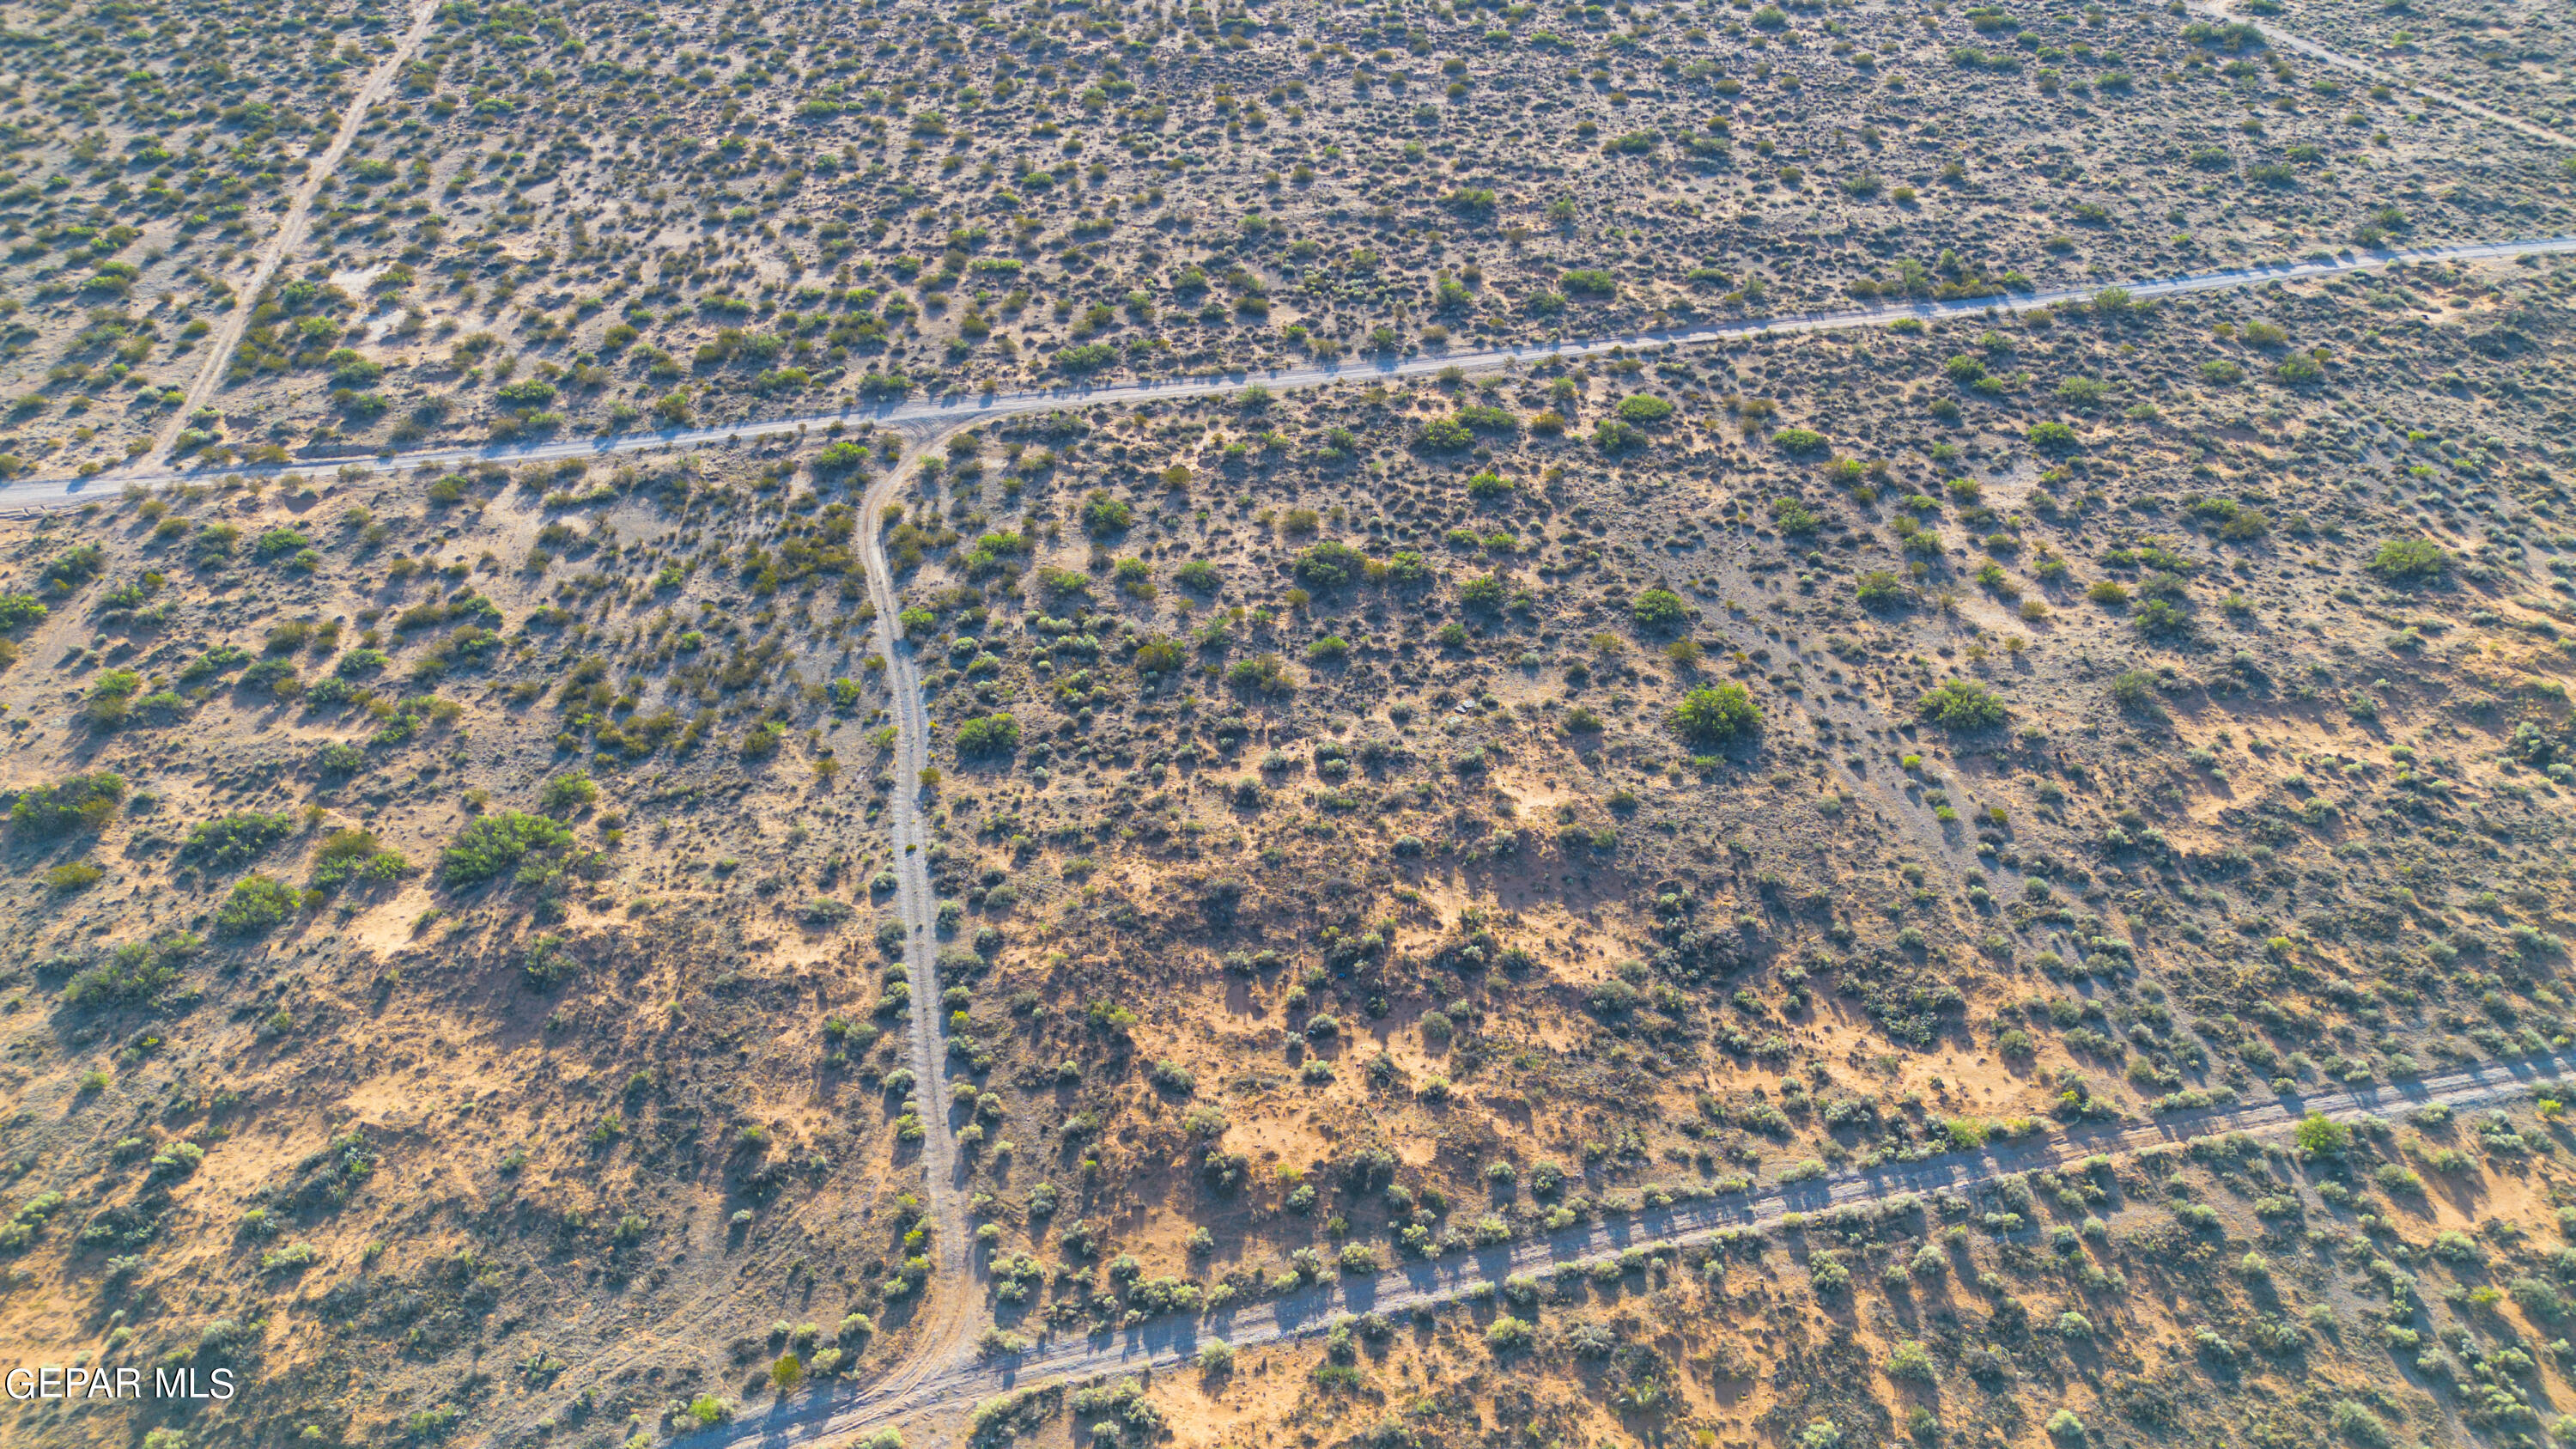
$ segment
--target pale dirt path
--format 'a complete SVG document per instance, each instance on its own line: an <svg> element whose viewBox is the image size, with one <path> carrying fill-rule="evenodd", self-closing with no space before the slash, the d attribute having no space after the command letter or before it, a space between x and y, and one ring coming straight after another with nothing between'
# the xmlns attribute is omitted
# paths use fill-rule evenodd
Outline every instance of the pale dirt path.
<svg viewBox="0 0 2576 1449"><path fill-rule="evenodd" d="M2189 0L2193 9L2214 19L2249 25L2262 33L2268 44L2415 94L2551 145L2576 149L2576 139L2525 119L2498 111L2450 91L2324 47L2256 17L2235 13L2231 0Z"/></svg>
<svg viewBox="0 0 2576 1449"><path fill-rule="evenodd" d="M330 144L311 163L282 220L259 256L248 281L236 290L234 304L206 339L207 351L182 405L162 425L143 464L144 472L164 468L188 416L211 402L256 309L258 298L288 257L301 245L309 228L311 206L355 140L372 106L385 96L434 23L438 0L424 0L415 7L412 24L367 78L349 104Z"/></svg>
<svg viewBox="0 0 2576 1449"><path fill-rule="evenodd" d="M1970 319L2085 302L2115 287L2143 300L2357 273L2395 265L2484 261L2576 253L2576 235L2373 251L2348 249L2322 259L2278 262L2174 277L1935 303L1918 303L1715 323L1636 334L1325 365L1009 393L957 394L716 426L542 441L519 445L448 446L380 457L319 459L277 466L175 469L165 459L113 469L89 480L66 476L24 479L0 489L0 514L88 501L116 489L238 474L248 476L351 467L367 471L588 459L795 435L836 424L868 423L897 427L916 437L1035 412L1214 396L1256 384L1276 390L1432 376L1454 367L1469 375L1624 351L1666 350L1770 334L1808 333L1881 326L1900 319Z"/></svg>
<svg viewBox="0 0 2576 1449"><path fill-rule="evenodd" d="M919 775L931 762L930 725L915 652L898 625L902 606L883 547L879 513L913 481L935 430L916 430L913 449L866 491L860 511L866 538L863 560L896 731L888 825L895 851L896 904L907 935L905 959L911 987L910 1056L924 1132L921 1157L936 1274L930 1285L912 1358L888 1372L881 1382L894 1391L908 1387L934 1367L964 1354L977 1327L969 1269L970 1231L959 1190L958 1145L953 1124L937 955L936 898L925 864L934 836L923 814Z"/></svg>
<svg viewBox="0 0 2576 1449"><path fill-rule="evenodd" d="M861 504L868 532L863 561L876 618L876 646L887 661L886 681L897 734L887 829L896 848L896 911L908 934L904 955L912 992L906 1051L925 1134L919 1157L935 1272L916 1322L918 1333L904 1360L886 1369L873 1381L888 1393L915 1395L928 1376L970 1357L982 1323L973 1300L970 1229L959 1192L958 1146L952 1126L937 965L936 898L927 874L925 853L935 839L922 815L918 773L931 759L929 722L915 654L895 624L902 608L883 549L879 512L918 476L918 463L940 434L933 429L911 429L908 452L865 491ZM591 1378L603 1380L657 1352L662 1343L685 1337L686 1325L739 1308L733 1299L741 1279L729 1278L724 1284L696 1295L623 1354L585 1368ZM485 1443L521 1443L553 1405L543 1400L523 1405L482 1436Z"/></svg>
<svg viewBox="0 0 2576 1449"><path fill-rule="evenodd" d="M1053 1338L1010 1360L979 1363L971 1351L860 1387L844 1384L678 1441L693 1449L790 1449L845 1443L890 1425L936 1419L943 1428L975 1401L1016 1388L1185 1364L1203 1343L1218 1340L1240 1347L1315 1335L1344 1313L1392 1313L1455 1299L1514 1274L1538 1274L1635 1248L1690 1245L1738 1228L1777 1228L1791 1213L1817 1214L1913 1194L1970 1188L2012 1174L2055 1168L2095 1155L2120 1157L2233 1131L2277 1136L2312 1109L2339 1121L2438 1103L2460 1110L2495 1104L2576 1074L2576 1057L2549 1056L2473 1065L2402 1084L2337 1090L2173 1117L2150 1123L2067 1129L2063 1138L1897 1168L1847 1174L1733 1200L1691 1202L1499 1247L1434 1258L1374 1276L1328 1281L1284 1297L1201 1318L1173 1315L1125 1331Z"/></svg>

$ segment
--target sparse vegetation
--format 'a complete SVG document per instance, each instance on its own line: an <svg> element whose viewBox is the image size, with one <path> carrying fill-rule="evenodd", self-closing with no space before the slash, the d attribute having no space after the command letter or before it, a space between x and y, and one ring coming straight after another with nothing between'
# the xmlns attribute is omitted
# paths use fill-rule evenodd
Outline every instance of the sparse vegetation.
<svg viewBox="0 0 2576 1449"><path fill-rule="evenodd" d="M101 476L52 511L0 521L0 721L11 749L0 1250L29 1361L237 1368L256 1392L223 1415L0 1405L30 1442L750 1443L818 1397L947 1361L1027 1373L962 1415L971 1442L1449 1444L2495 1444L2565 1440L2565 1107L2541 1064L2572 1032L2563 815L2576 788L2564 422L2576 267L2554 254L2287 274L2236 290L2127 284L2314 256L2576 231L2560 150L2444 100L2569 125L2555 15L2254 0L2227 17L2127 8L925 7L434 10L31 9L12 17L0 258L1 477ZM1549 1239L1560 1262L1399 1315L1372 1299L1428 1261ZM2535 1086L2469 1107L2350 1111L2339 1088L2414 1083L2499 1060ZM1187 1372L1096 1376L1137 1333L1195 1346ZM1885 324L1816 335L1763 320L1862 307ZM242 283L307 187L314 198L273 277ZM2345 45L2413 92L2289 43ZM1716 323L1719 339L1639 348L1637 334ZM2087 1157L2150 1122L2168 1146Z"/></svg>

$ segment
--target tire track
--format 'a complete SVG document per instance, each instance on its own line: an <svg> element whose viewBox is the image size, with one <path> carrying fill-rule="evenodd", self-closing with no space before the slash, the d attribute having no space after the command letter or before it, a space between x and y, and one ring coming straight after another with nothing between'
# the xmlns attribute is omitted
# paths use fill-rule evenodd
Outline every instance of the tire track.
<svg viewBox="0 0 2576 1449"><path fill-rule="evenodd" d="M191 470L173 469L160 449L150 463L111 470L89 480L68 476L28 479L0 490L0 514L87 501L114 488L224 475L265 476L327 468L387 471L426 466L496 465L611 456L797 435L836 424L873 423L920 435L989 422L1020 414L1211 396L1256 384L1284 391L1340 382L1381 382L1436 375L1452 366L1471 374L1627 351L1657 351L1758 337L1875 327L1902 319L1981 319L1992 313L2019 313L2090 301L2107 290L2124 290L2134 299L2152 299L2341 275L2405 264L2491 260L2576 253L2576 234L2386 250L2348 249L2330 256L2171 277L1964 299L1779 316L1470 352L1421 353L1414 356L1107 385L915 399L709 427L545 440L529 444L438 447L387 456L310 459L290 464ZM225 344L208 364L217 378L234 342ZM247 322L238 308L228 327Z"/></svg>
<svg viewBox="0 0 2576 1449"><path fill-rule="evenodd" d="M959 1191L958 1146L951 1119L950 1085L940 1023L944 1016L937 962L937 898L928 876L926 854L935 840L922 811L922 772L931 764L930 724L915 651L898 626L902 607L884 549L881 513L913 478L938 431L920 430L905 456L865 492L861 509L866 539L863 561L896 732L888 826L894 848L898 915L906 931L905 961L911 989L909 1047L922 1130L921 1158L935 1275L927 1286L922 1338L909 1363L892 1370L885 1381L890 1391L908 1387L933 1366L961 1354L974 1327L969 1269L969 1231Z"/></svg>
<svg viewBox="0 0 2576 1449"><path fill-rule="evenodd" d="M2576 139L2538 124L2491 108L2456 93L2346 55L2249 16L2234 13L2231 0L2192 0L2192 8L2210 17L2248 26L2264 36L2266 43L2363 76L2453 108L2490 123L2506 127L2534 140L2561 147L2576 148Z"/></svg>
<svg viewBox="0 0 2576 1449"><path fill-rule="evenodd" d="M208 351L186 393L185 401L160 428L144 465L146 471L164 468L189 415L210 403L249 324L260 297L288 256L300 246L309 228L311 206L356 139L372 107L390 91L396 74L407 64L435 21L438 0L423 0L415 9L412 24L367 79L350 103L330 144L312 163L273 235L259 256L247 284L235 294L235 303L207 339Z"/></svg>
<svg viewBox="0 0 2576 1449"><path fill-rule="evenodd" d="M2095 1129L2076 1128L2057 1141L2010 1147L1891 1169L1855 1172L1729 1202L1693 1202L1498 1247L1446 1255L1380 1275L1322 1283L1272 1301L1201 1318L1172 1316L1121 1331L1053 1338L1014 1358L984 1364L966 1356L866 1388L823 1394L687 1438L690 1449L792 1449L854 1438L908 1417L958 1409L982 1397L1021 1388L1183 1364L1209 1340L1244 1347L1320 1335L1341 1314L1398 1312L1466 1297L1513 1274L1536 1274L1637 1248L1690 1246L1742 1228L1777 1228L1792 1216L1874 1206L1899 1197L1973 1188L2013 1174L2062 1167L2093 1156L2125 1157L2229 1132L2279 1134L2313 1111L2346 1122L2388 1110L2438 1104L2460 1109L2491 1105L2576 1074L2576 1056L2550 1056L2477 1064L2403 1084L2350 1088Z"/></svg>

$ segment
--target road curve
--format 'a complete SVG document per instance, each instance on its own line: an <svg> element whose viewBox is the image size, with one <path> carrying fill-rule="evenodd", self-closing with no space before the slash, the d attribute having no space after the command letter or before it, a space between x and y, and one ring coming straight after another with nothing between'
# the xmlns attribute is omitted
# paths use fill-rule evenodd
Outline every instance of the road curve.
<svg viewBox="0 0 2576 1449"><path fill-rule="evenodd" d="M1215 375L1017 392L918 398L726 425L541 441L527 444L443 447L379 457L326 458L276 466L174 469L164 462L114 469L92 478L30 478L0 489L0 513L65 506L104 496L112 490L234 474L262 476L347 466L371 470L588 459L796 435L837 423L889 425L920 436L1033 412L1205 397L1254 385L1286 391L1339 382L1368 383L1434 375L1453 367L1470 374L1547 361L1570 361L1620 351L1664 350L1769 335L1869 328L1904 319L1974 318L2088 301L2115 285L2138 301L2321 277L2399 265L2488 260L2576 253L2576 235L2388 250L2347 249L2326 258L2272 263L2165 278L1942 302L1922 302L1706 324L1589 339Z"/></svg>
<svg viewBox="0 0 2576 1449"><path fill-rule="evenodd" d="M1732 1229L1778 1227L1791 1213L1813 1214L1880 1203L1899 1196L1969 1188L2011 1174L2058 1167L2096 1154L2117 1157L2224 1133L2278 1134L2312 1110L2341 1121L2439 1103L2459 1111L2504 1102L2539 1085L2576 1076L2576 1054L2481 1063L2399 1084L2342 1089L2169 1117L2150 1123L2071 1128L2058 1140L1820 1179L1743 1198L1692 1201L1506 1245L1442 1256L1380 1275L1323 1282L1287 1296L1200 1318L1172 1315L1123 1331L1054 1338L1008 1360L980 1362L970 1355L866 1387L835 1386L686 1438L687 1449L791 1449L855 1437L927 1409L954 1408L1009 1389L1180 1365L1211 1339L1242 1347L1318 1334L1342 1314L1397 1312L1454 1299L1516 1274L1540 1274L1636 1248L1691 1245Z"/></svg>
<svg viewBox="0 0 2576 1449"><path fill-rule="evenodd" d="M2190 0L2194 9L2211 17L2250 26L2264 36L2266 43L2413 93L2551 145L2576 148L2576 139L2528 120L2492 109L2448 90L2337 52L2256 18L2234 12L2231 0Z"/></svg>
<svg viewBox="0 0 2576 1449"><path fill-rule="evenodd" d="M257 261L250 278L208 338L206 354L181 406L159 427L145 467L163 468L188 417L211 401L250 322L259 297L288 256L300 245L309 227L311 206L362 128L369 110L390 91L396 75L413 55L435 21L439 0L420 0L411 23L392 50L367 77L345 111L340 126L326 149L312 161L286 212Z"/></svg>

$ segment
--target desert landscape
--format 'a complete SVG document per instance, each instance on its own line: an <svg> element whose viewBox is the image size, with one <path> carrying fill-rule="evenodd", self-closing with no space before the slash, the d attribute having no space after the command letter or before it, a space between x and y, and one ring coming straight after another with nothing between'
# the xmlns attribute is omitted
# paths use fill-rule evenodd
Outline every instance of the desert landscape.
<svg viewBox="0 0 2576 1449"><path fill-rule="evenodd" d="M2560 15L2513 4L1367 6L1258 6L12 6L5 41L0 483L0 1367L238 1383L238 1392L0 1399L8 1442L68 1446L1604 1446L2544 1446L2576 1443L2576 1019L2570 951L2576 652L2576 171Z"/></svg>

